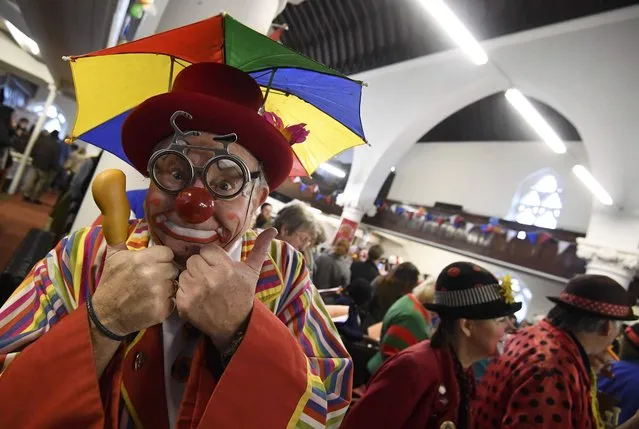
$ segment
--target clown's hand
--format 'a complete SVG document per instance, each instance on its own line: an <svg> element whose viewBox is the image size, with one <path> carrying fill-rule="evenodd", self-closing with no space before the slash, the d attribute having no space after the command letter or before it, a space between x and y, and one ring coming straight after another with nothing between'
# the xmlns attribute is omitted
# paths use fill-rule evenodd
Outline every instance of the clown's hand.
<svg viewBox="0 0 639 429"><path fill-rule="evenodd" d="M254 247L245 262L233 261L223 248L213 245L202 248L200 254L191 256L186 263L187 269L180 274L178 291L176 297L177 307L180 317L198 328L209 337L218 350L226 350L233 336L248 318L253 306L256 286L263 263L271 242L278 233L274 228L269 228L261 233L256 239Z"/></svg>
<svg viewBox="0 0 639 429"><path fill-rule="evenodd" d="M178 271L173 262L174 255L171 249L165 246L156 246L136 251L126 250L124 243L117 246L109 246L102 276L92 299L95 314L103 325L112 332L118 335L126 335L160 323L169 316L175 306L172 297L175 293L174 280L178 275Z"/></svg>

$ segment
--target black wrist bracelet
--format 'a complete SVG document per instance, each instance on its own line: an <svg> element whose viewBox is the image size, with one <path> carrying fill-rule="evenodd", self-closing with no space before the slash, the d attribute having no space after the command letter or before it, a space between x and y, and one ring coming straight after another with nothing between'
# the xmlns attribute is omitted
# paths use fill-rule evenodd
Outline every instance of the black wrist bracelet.
<svg viewBox="0 0 639 429"><path fill-rule="evenodd" d="M87 308L88 316L90 320L96 327L100 333L109 338L116 341L124 341L127 337L126 335L122 336L116 334L111 331L104 326L99 320L97 316L94 311L91 300L91 296L87 296L86 303Z"/></svg>
<svg viewBox="0 0 639 429"><path fill-rule="evenodd" d="M230 345L223 351L220 354L222 365L225 369L227 367L231 359L239 347L241 343L244 338L246 331L248 327L248 322L250 318L250 314L247 319L240 327L232 337Z"/></svg>

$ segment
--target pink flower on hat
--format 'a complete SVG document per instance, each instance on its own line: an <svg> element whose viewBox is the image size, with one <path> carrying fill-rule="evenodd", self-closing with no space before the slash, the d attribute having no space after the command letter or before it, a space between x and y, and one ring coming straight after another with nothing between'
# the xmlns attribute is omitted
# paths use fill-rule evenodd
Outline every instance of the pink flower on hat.
<svg viewBox="0 0 639 429"><path fill-rule="evenodd" d="M285 127L281 118L276 113L264 111L263 115L264 119L280 131L287 141L291 144L301 143L305 141L310 132L310 131L306 129L306 124L302 123L288 126Z"/></svg>

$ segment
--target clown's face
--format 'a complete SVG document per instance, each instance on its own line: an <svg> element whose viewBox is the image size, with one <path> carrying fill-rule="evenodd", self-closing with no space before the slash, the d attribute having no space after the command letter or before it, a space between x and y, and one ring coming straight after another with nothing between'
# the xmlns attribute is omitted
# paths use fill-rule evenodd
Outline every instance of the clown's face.
<svg viewBox="0 0 639 429"><path fill-rule="evenodd" d="M156 243L170 247L175 254L176 262L183 263L191 256L198 253L202 246L215 245L228 249L249 229L251 215L266 199L270 189L258 179L249 181L241 194L230 200L217 199L208 191L198 174L188 188L177 194L167 193L151 182L145 205L145 211L152 237ZM223 144L213 140L213 134L203 132L198 136L189 136L184 139L189 146L209 147L213 149L223 149ZM237 143L229 145L229 152L242 160L251 172L258 172L258 161L245 149ZM202 150L189 150L185 153L194 167L201 167L215 155L212 151ZM161 168L173 177L180 178L180 170L167 161ZM158 145L157 151L168 146L168 142Z"/></svg>

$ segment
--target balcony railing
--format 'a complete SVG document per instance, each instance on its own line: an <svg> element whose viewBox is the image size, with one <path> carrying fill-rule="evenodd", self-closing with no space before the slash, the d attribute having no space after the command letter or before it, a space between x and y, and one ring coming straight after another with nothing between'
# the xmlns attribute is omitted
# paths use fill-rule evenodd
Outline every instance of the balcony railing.
<svg viewBox="0 0 639 429"><path fill-rule="evenodd" d="M402 203L394 201L385 201L384 209L380 209L374 217L365 217L362 222L367 225L398 233L406 237L444 247L458 250L465 254L472 254L480 258L488 258L563 278L569 278L577 274L585 272L585 262L576 256L576 239L584 234L563 230L551 230L500 219L496 223L494 218L463 212L458 212L436 208L422 207L430 216L403 213L399 210L394 211L389 208ZM329 204L323 199L316 199L316 194L308 190L301 192L298 184L287 182L277 190L284 196L304 201L328 214L341 215L341 208L333 203ZM452 222L456 216L463 217L463 222Z"/></svg>

